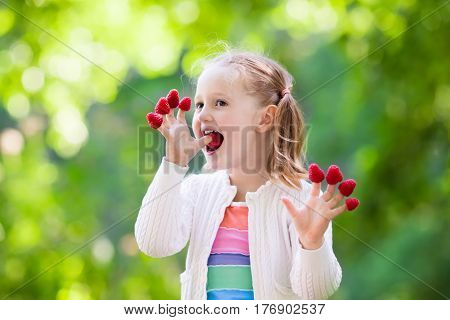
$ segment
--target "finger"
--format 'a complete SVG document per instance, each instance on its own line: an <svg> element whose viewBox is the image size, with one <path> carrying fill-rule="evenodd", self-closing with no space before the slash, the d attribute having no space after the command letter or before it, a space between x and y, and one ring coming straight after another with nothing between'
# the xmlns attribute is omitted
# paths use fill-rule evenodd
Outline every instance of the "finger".
<svg viewBox="0 0 450 320"><path fill-rule="evenodd" d="M290 215L293 219L298 215L298 211L297 209L289 199L285 197L281 197L281 200L286 207Z"/></svg>
<svg viewBox="0 0 450 320"><path fill-rule="evenodd" d="M170 125L165 117L163 117L163 121L160 127L162 131L162 132L166 138L166 140L169 136L169 133Z"/></svg>
<svg viewBox="0 0 450 320"><path fill-rule="evenodd" d="M181 109L178 109L177 118L177 120L185 124L186 124L185 111Z"/></svg>
<svg viewBox="0 0 450 320"><path fill-rule="evenodd" d="M327 202L329 208L333 208L345 197L339 192Z"/></svg>
<svg viewBox="0 0 450 320"><path fill-rule="evenodd" d="M321 183L312 182L312 186L310 195L313 197L318 197L320 194L320 189Z"/></svg>
<svg viewBox="0 0 450 320"><path fill-rule="evenodd" d="M176 108L171 108L169 113L165 115L165 119L166 119L169 125L172 125L175 121L176 120L174 116L174 109Z"/></svg>
<svg viewBox="0 0 450 320"><path fill-rule="evenodd" d="M343 212L347 211L347 208L345 203L336 208L331 210L330 214L330 218L333 219L338 215L343 213Z"/></svg>
<svg viewBox="0 0 450 320"><path fill-rule="evenodd" d="M326 191L322 196L321 198L326 202L330 200L334 194L336 185L332 185L328 184L327 187Z"/></svg>
<svg viewBox="0 0 450 320"><path fill-rule="evenodd" d="M197 145L200 149L204 147L212 141L212 137L210 135L206 135L196 140L197 141Z"/></svg>
<svg viewBox="0 0 450 320"><path fill-rule="evenodd" d="M163 122L159 128L156 129L167 139L168 130L165 124L164 125L164 120Z"/></svg>

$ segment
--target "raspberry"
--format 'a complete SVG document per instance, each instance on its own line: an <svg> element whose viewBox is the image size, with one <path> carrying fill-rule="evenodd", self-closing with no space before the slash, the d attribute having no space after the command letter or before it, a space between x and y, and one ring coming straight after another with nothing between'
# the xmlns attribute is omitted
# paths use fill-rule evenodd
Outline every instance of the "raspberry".
<svg viewBox="0 0 450 320"><path fill-rule="evenodd" d="M166 97L168 102L170 108L177 108L179 104L179 95L177 90L176 89L171 89Z"/></svg>
<svg viewBox="0 0 450 320"><path fill-rule="evenodd" d="M163 117L159 114L152 112L147 114L147 120L150 126L155 129L159 128L163 122Z"/></svg>
<svg viewBox="0 0 450 320"><path fill-rule="evenodd" d="M347 198L345 201L347 209L350 211L354 210L359 204L360 203L358 199L354 198Z"/></svg>
<svg viewBox="0 0 450 320"><path fill-rule="evenodd" d="M191 99L188 97L183 97L179 103L178 108L184 111L189 111L191 104Z"/></svg>
<svg viewBox="0 0 450 320"><path fill-rule="evenodd" d="M309 167L309 178L312 182L319 183L324 179L324 173L321 169L316 163L312 163Z"/></svg>
<svg viewBox="0 0 450 320"><path fill-rule="evenodd" d="M355 180L351 179L350 179L343 181L338 187L339 191L345 196L347 196L351 195L356 185L356 184Z"/></svg>
<svg viewBox="0 0 450 320"><path fill-rule="evenodd" d="M157 103L154 111L159 114L166 114L170 113L170 107L167 99L163 97L159 99L159 100Z"/></svg>
<svg viewBox="0 0 450 320"><path fill-rule="evenodd" d="M216 149L222 144L221 138L221 134L217 132L213 132L208 135L210 135L212 139L210 143L207 145L211 148Z"/></svg>
<svg viewBox="0 0 450 320"><path fill-rule="evenodd" d="M327 183L331 185L334 185L341 181L342 181L343 177L342 173L337 165L330 165L327 171L326 178Z"/></svg>

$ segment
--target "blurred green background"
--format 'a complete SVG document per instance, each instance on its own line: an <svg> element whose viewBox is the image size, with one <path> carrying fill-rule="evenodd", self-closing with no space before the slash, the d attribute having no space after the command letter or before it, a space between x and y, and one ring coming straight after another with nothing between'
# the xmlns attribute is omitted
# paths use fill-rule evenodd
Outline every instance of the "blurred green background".
<svg viewBox="0 0 450 320"><path fill-rule="evenodd" d="M67 1L45 0L6 1L0 0L0 296L9 299L180 299L179 273L183 271L186 251L171 257L156 260L138 252L134 238L134 223L144 194L163 155L164 143L162 136L148 127L145 117L159 97L176 87L183 95L192 95L194 89L189 81L195 61L211 52L211 45L220 39L245 49L263 51L286 66L295 78L294 93L301 102L309 127L307 158L326 168L332 163L339 164L346 177L359 181L354 195L362 201L358 210L338 217L334 225L334 249L343 269L343 281L333 299L440 299L450 296L449 214L450 38L450 6L447 1L390 0L244 1L159 1L129 0ZM197 157L190 167L194 172L200 168L203 159Z"/></svg>

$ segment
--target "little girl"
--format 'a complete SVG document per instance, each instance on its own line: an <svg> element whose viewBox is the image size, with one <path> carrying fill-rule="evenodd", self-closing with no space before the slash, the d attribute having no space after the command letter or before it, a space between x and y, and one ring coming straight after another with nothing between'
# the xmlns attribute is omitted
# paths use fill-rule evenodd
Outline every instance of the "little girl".
<svg viewBox="0 0 450 320"><path fill-rule="evenodd" d="M307 181L308 173L302 160L305 128L303 115L291 93L293 77L275 61L256 53L229 50L208 61L198 79L197 84L192 128L196 138L191 136L185 117L185 111L179 110L176 118L173 109L165 115L161 126L157 130L166 138L166 152L142 202L135 226L135 234L139 249L151 257L165 257L180 252L190 240L185 269L180 275L181 299L326 299L336 291L341 282L342 272L332 248L332 218L347 210L345 204L339 205L344 196L335 190L334 185L328 185L325 194L321 190L320 183ZM201 149L207 160L205 170L198 174L187 174L189 162Z"/></svg>

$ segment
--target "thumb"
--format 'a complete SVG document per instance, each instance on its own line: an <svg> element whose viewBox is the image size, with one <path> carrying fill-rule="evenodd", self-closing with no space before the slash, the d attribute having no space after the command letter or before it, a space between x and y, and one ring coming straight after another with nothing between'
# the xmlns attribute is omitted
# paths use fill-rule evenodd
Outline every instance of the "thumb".
<svg viewBox="0 0 450 320"><path fill-rule="evenodd" d="M203 148L204 147L212 141L212 137L209 135L207 135L202 137L198 139L197 138L197 143L199 148Z"/></svg>
<svg viewBox="0 0 450 320"><path fill-rule="evenodd" d="M290 200L290 199L287 198L283 196L282 198L281 196L281 200L286 207L290 215L293 219L298 215L298 212L296 208Z"/></svg>

